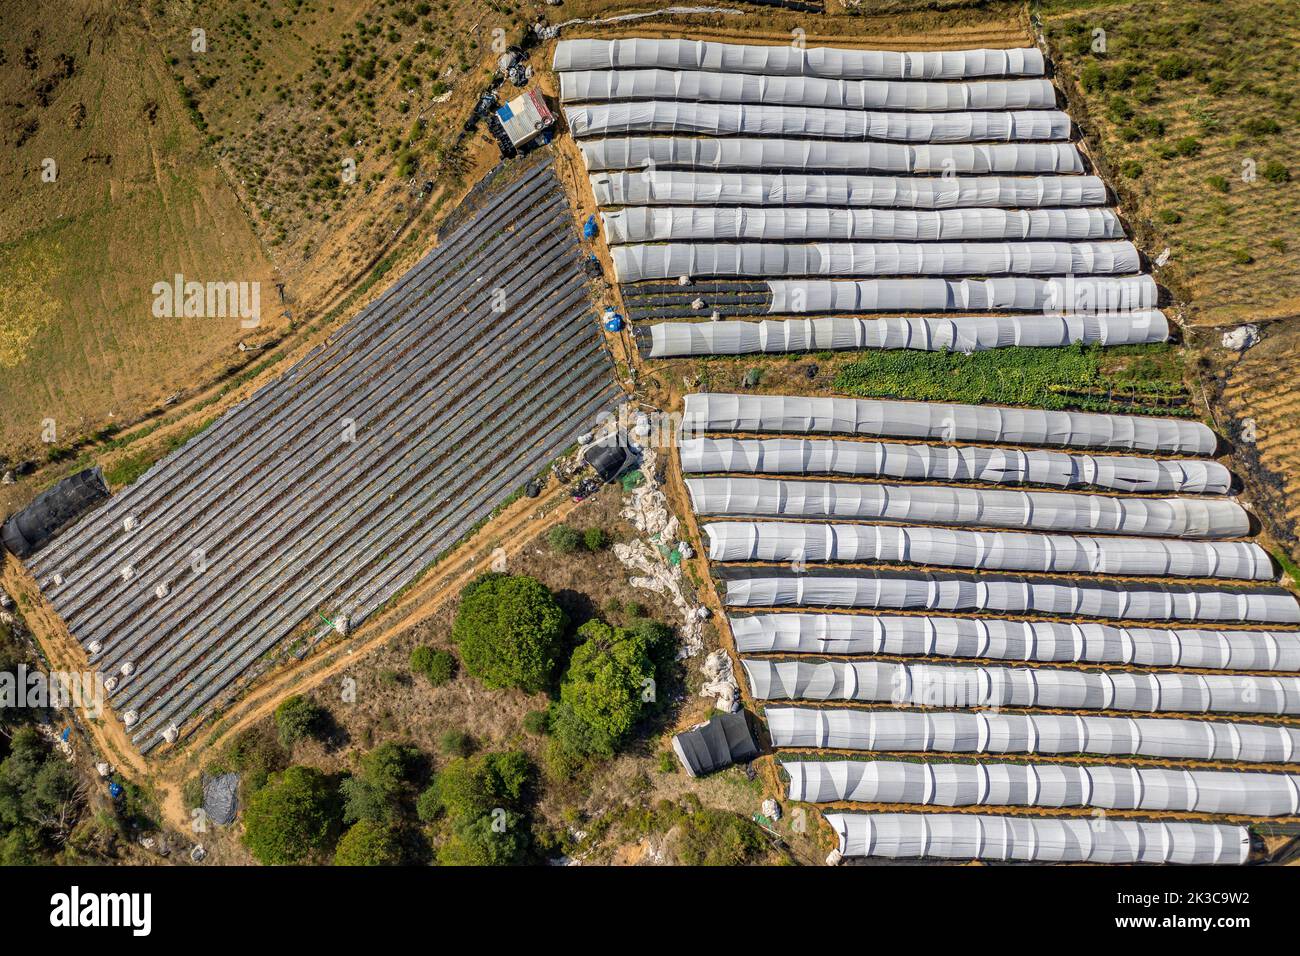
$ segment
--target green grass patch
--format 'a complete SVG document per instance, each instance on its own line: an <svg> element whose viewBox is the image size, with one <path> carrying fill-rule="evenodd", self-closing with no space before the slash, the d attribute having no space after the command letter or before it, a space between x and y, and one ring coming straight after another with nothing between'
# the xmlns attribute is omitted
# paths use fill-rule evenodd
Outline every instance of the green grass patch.
<svg viewBox="0 0 1300 956"><path fill-rule="evenodd" d="M1110 347L1076 345L1057 348L1009 347L966 354L948 351L884 350L866 352L840 369L833 383L836 390L857 396L981 404L1024 405L1051 409L1194 416L1187 396L1180 353L1170 345Z"/></svg>
<svg viewBox="0 0 1300 956"><path fill-rule="evenodd" d="M1278 548L1271 551L1272 555L1281 567L1285 575L1291 579L1293 587L1300 588L1300 567L1285 549Z"/></svg>
<svg viewBox="0 0 1300 956"><path fill-rule="evenodd" d="M179 432L160 445L146 449L125 457L115 464L105 469L104 476L110 486L118 487L132 483L154 464L199 434L212 424L215 418L209 418Z"/></svg>

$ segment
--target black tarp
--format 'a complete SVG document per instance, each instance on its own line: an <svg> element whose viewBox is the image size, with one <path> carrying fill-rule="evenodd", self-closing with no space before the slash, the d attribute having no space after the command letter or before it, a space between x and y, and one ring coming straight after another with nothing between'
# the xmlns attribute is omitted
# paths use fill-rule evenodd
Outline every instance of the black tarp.
<svg viewBox="0 0 1300 956"><path fill-rule="evenodd" d="M619 476L631 459L627 446L627 440L625 435L618 433L588 447L584 453L584 458L604 483L611 481Z"/></svg>
<svg viewBox="0 0 1300 956"><path fill-rule="evenodd" d="M0 538L6 548L20 558L26 558L41 548L64 526L98 501L108 497L109 491L99 466L79 472L62 480L36 497L30 505L10 516L0 530Z"/></svg>
<svg viewBox="0 0 1300 956"><path fill-rule="evenodd" d="M736 763L748 762L758 755L758 749L748 727L744 710L716 716L708 722L673 737L673 748L690 777L702 776Z"/></svg>

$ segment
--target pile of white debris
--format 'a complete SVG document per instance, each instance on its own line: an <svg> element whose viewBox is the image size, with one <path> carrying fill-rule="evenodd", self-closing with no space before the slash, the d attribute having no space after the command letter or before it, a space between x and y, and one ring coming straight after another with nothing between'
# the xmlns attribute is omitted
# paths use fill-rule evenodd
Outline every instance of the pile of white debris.
<svg viewBox="0 0 1300 956"><path fill-rule="evenodd" d="M665 494L654 482L657 453L648 448L642 451L641 470L645 480L632 491L622 514L644 537L629 544L616 544L613 550L619 561L635 574L628 581L634 587L643 588L667 596L681 615L679 659L694 657L703 649L703 623L710 614L705 606L688 599L682 587L682 572L680 561L694 556L691 547L680 535L680 526L677 517L670 514ZM708 656L703 665L706 681L700 695L717 698L717 708L729 713L739 708L739 692L729 657L724 650Z"/></svg>

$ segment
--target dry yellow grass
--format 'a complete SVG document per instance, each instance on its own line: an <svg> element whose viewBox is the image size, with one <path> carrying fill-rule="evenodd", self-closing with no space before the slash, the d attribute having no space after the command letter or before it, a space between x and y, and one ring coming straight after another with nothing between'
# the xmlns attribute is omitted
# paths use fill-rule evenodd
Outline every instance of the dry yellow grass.
<svg viewBox="0 0 1300 956"><path fill-rule="evenodd" d="M105 425L133 419L140 410L177 390L222 370L245 335L237 318L158 319L152 315L153 285L180 273L194 280L262 282L263 332L277 326L273 270L221 174L201 152L201 142L166 80L163 61L137 17L114 4L80 1L53 18L38 6L5 0L0 45L5 64L0 73L0 209L0 302L0 456L41 455L44 420L53 418L58 445Z"/></svg>

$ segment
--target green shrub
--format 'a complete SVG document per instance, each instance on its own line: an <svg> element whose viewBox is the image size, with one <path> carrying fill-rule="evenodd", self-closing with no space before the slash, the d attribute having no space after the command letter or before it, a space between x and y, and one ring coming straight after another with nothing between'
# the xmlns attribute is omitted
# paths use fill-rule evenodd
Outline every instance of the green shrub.
<svg viewBox="0 0 1300 956"><path fill-rule="evenodd" d="M323 710L311 700L301 695L295 695L288 698L278 705L274 713L274 719L281 744L290 749L300 740L316 736L323 730L325 714Z"/></svg>
<svg viewBox="0 0 1300 956"><path fill-rule="evenodd" d="M1157 117L1147 116L1142 116L1134 119L1134 127L1140 134L1146 137L1155 137L1162 136L1165 132L1165 122Z"/></svg>
<svg viewBox="0 0 1300 956"><path fill-rule="evenodd" d="M628 601L623 609L628 617L633 619L644 618L646 611L644 605L636 601Z"/></svg>
<svg viewBox="0 0 1300 956"><path fill-rule="evenodd" d="M617 617L623 613L624 607L623 603L616 597L611 597L604 602L602 609L607 617Z"/></svg>
<svg viewBox="0 0 1300 956"><path fill-rule="evenodd" d="M1091 62L1084 65L1080 73L1080 83L1085 92L1095 93L1102 91L1106 84L1106 73L1098 63Z"/></svg>
<svg viewBox="0 0 1300 956"><path fill-rule="evenodd" d="M538 709L527 712L523 720L523 727L525 731L531 734L540 736L545 735L548 731L548 716L547 711Z"/></svg>
<svg viewBox="0 0 1300 956"><path fill-rule="evenodd" d="M252 795L246 808L244 842L255 858L267 865L282 865L303 862L315 853L328 851L336 841L341 822L341 811L337 792L325 775L313 768L294 765L271 777L265 786Z"/></svg>
<svg viewBox="0 0 1300 956"><path fill-rule="evenodd" d="M661 751L658 757L658 771L665 774L676 773L678 766L678 762L673 752L669 751Z"/></svg>
<svg viewBox="0 0 1300 956"><path fill-rule="evenodd" d="M1177 153L1182 156L1189 157L1199 155L1203 149L1203 144L1195 137L1188 136L1181 138L1175 142L1174 146Z"/></svg>
<svg viewBox="0 0 1300 956"><path fill-rule="evenodd" d="M418 646L412 650L410 660L411 670L425 677L433 686L440 686L447 683L454 678L456 670L456 657L448 651L427 646Z"/></svg>
<svg viewBox="0 0 1300 956"><path fill-rule="evenodd" d="M472 736L465 731L453 729L445 732L440 737L439 744L441 751L448 756L461 757L468 756L474 750L474 741Z"/></svg>
<svg viewBox="0 0 1300 956"><path fill-rule="evenodd" d="M1185 57L1179 54L1171 54L1157 61L1155 72L1161 79L1170 81L1184 78L1192 72L1192 63Z"/></svg>
<svg viewBox="0 0 1300 956"><path fill-rule="evenodd" d="M1234 249L1231 253L1231 260L1234 264L1241 265L1248 265L1255 261L1253 256L1246 249Z"/></svg>
<svg viewBox="0 0 1300 956"><path fill-rule="evenodd" d="M1111 119L1117 122L1124 122L1130 119L1134 116L1135 111L1132 105L1125 97L1119 95L1115 95L1109 98L1107 112Z"/></svg>
<svg viewBox="0 0 1300 956"><path fill-rule="evenodd" d="M1256 137L1275 135L1281 131L1281 127L1277 120L1270 117L1255 117L1242 122L1242 129L1249 135Z"/></svg>
<svg viewBox="0 0 1300 956"><path fill-rule="evenodd" d="M567 525L562 524L554 527L548 532L547 539L549 545L552 550L560 554L573 554L582 547L583 541L581 534L575 529Z"/></svg>
<svg viewBox="0 0 1300 956"><path fill-rule="evenodd" d="M1261 175L1270 182L1275 183L1282 183L1291 181L1291 174L1289 168L1278 161L1274 160L1266 163L1261 170Z"/></svg>
<svg viewBox="0 0 1300 956"><path fill-rule="evenodd" d="M546 587L534 578L493 573L482 576L463 589L451 636L459 649L466 670L491 688L515 687L534 693L543 690L551 683L567 624L566 616Z"/></svg>
<svg viewBox="0 0 1300 956"><path fill-rule="evenodd" d="M1135 160L1129 160L1122 163L1120 167L1120 173L1127 178L1138 178L1142 176L1144 172L1144 168L1142 164Z"/></svg>
<svg viewBox="0 0 1300 956"><path fill-rule="evenodd" d="M600 551L608 547L610 540L609 536L604 529L596 527L592 527L585 530L583 534L584 544L588 551L596 552Z"/></svg>
<svg viewBox="0 0 1300 956"><path fill-rule="evenodd" d="M1221 175L1215 175L1207 178L1206 182L1209 187L1214 190L1221 193L1227 193L1229 190L1229 184L1227 178Z"/></svg>
<svg viewBox="0 0 1300 956"><path fill-rule="evenodd" d="M264 786L271 774L285 769L289 764L289 755L280 744L276 733L269 729L249 728L236 735L227 752L226 761L230 770L241 775L240 785L246 801L249 795Z"/></svg>
<svg viewBox="0 0 1300 956"><path fill-rule="evenodd" d="M736 866L751 862L764 850L764 843L761 832L753 822L734 813L710 808L700 808L686 817L680 829L676 852L678 863L689 866Z"/></svg>

